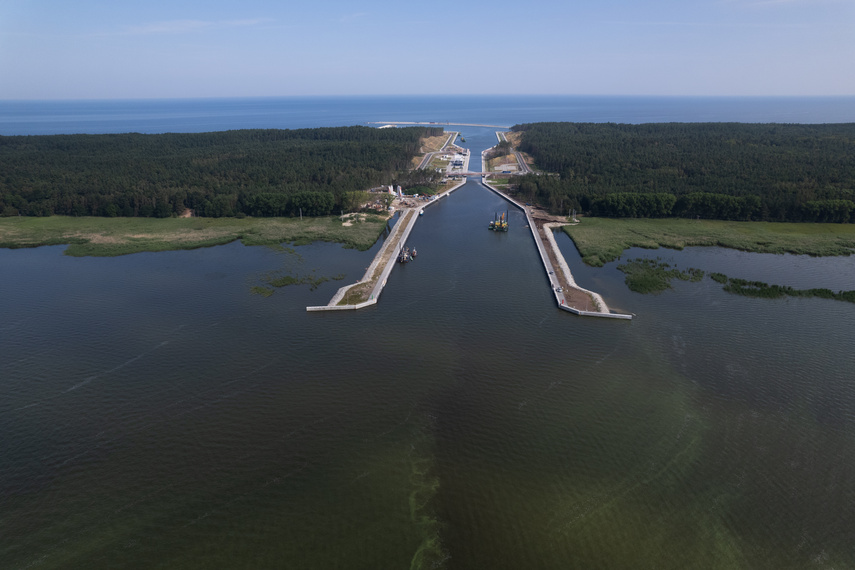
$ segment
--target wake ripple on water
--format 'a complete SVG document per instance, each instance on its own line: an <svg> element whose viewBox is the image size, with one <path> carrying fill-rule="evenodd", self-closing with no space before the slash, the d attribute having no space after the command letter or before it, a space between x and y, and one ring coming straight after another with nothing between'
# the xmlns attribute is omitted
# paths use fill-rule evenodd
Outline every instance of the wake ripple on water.
<svg viewBox="0 0 855 570"><path fill-rule="evenodd" d="M89 377L83 381L65 390L65 394L90 383L92 381L100 377L113 373L138 360L152 353L156 350L168 344L168 340L162 342L149 351L142 353L107 371L101 374L97 374Z"/></svg>
<svg viewBox="0 0 855 570"><path fill-rule="evenodd" d="M37 406L49 402L89 384L95 380L114 373L139 360L153 353L160 348L169 344L170 340L164 340L152 348L133 357L112 368L100 373L91 375L61 392L25 405L12 409L12 411L19 411Z"/></svg>

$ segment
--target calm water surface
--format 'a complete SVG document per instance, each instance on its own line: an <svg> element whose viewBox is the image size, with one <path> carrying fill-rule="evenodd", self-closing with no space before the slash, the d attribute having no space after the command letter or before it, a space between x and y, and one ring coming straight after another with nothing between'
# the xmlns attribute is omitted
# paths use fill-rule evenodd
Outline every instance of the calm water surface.
<svg viewBox="0 0 855 570"><path fill-rule="evenodd" d="M855 97L690 97L488 96L297 97L152 100L0 101L0 135L28 135L82 133L123 133L200 132L252 128L301 128L366 124L372 121L416 121L455 122L510 126L517 123L553 121L641 123L652 122L723 122L833 123L855 122Z"/></svg>
<svg viewBox="0 0 855 570"><path fill-rule="evenodd" d="M61 247L0 251L0 566L11 568L237 568L843 568L855 566L855 357L855 305L818 299L761 300L730 296L708 278L650 297L629 292L615 267L585 268L566 235L559 241L579 282L602 293L610 304L638 315L631 323L582 319L556 309L522 214L512 210L508 234L486 232L485 225L506 204L474 181L425 211L409 239L421 255L412 263L394 268L378 306L356 313L307 314L305 306L326 303L341 282L283 288L267 299L249 293L269 271L359 278L374 255L322 243L283 251L237 244L191 251L139 254L109 259L64 257ZM852 258L825 259L761 256L692 248L625 253L783 284L836 287L853 279ZM496 141L491 131L463 130L474 154Z"/></svg>

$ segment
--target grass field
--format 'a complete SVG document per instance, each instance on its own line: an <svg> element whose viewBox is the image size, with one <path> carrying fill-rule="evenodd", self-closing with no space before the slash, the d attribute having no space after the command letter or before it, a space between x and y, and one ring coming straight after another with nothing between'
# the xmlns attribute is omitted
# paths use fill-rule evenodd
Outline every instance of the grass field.
<svg viewBox="0 0 855 570"><path fill-rule="evenodd" d="M0 218L0 247L13 248L68 244L65 255L80 256L115 256L147 251L149 252L215 246L241 240L247 245L267 245L290 243L297 245L320 241L336 242L361 250L369 249L385 228L387 221L385 217L377 215L351 215L345 217L344 223L340 217L300 218L116 218L51 216L42 218L24 217Z"/></svg>
<svg viewBox="0 0 855 570"><path fill-rule="evenodd" d="M769 253L788 253L821 256L849 255L855 252L855 224L772 223L768 222L733 222L708 220L666 219L627 219L583 218L578 225L564 227L564 231L572 238L585 263L597 267L618 258L626 248L635 247L655 249L661 247L680 249L689 246L717 246L752 252Z"/></svg>
<svg viewBox="0 0 855 570"><path fill-rule="evenodd" d="M493 172L495 167L502 165L518 165L517 160L515 154L509 154L507 155L499 156L487 159L486 164L487 171Z"/></svg>

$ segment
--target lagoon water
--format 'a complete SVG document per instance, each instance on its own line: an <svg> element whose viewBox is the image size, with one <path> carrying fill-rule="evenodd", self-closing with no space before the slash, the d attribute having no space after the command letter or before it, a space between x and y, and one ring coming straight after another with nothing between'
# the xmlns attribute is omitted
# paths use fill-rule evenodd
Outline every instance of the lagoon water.
<svg viewBox="0 0 855 570"><path fill-rule="evenodd" d="M579 318L556 309L522 214L511 210L511 232L489 233L484 224L507 205L474 180L427 210L410 236L419 259L394 269L379 304L361 312L328 314L306 313L305 306L326 303L341 282L283 288L267 299L249 292L269 271L359 278L374 254L321 243L286 250L232 245L189 251L146 253L107 259L65 257L60 247L0 251L0 566L7 568L236 568L855 568L855 305L820 299L763 300L731 296L709 278L652 296L630 293L613 263L599 269L584 267L569 238L557 237L579 284L599 291L612 306L637 314L631 323ZM677 265L800 287L855 288L855 257L827 259L749 254L720 249L691 248L684 251L632 250L623 257L660 257ZM503 125L533 119L647 121L646 101L620 116L570 116L528 101L491 114L471 107L447 119ZM380 117L383 109L328 119L345 125L380 120L446 120L432 115L442 102L414 108L410 116ZM462 128L474 156L496 142L491 129ZM681 102L719 120L749 120L696 103ZM803 101L788 112L840 121ZM146 131L148 106L116 103L147 117L126 130ZM73 119L55 124L85 128L78 107ZM202 130L233 128L229 116ZM116 111L93 103L91 115ZM97 118L87 129L110 129Z"/></svg>

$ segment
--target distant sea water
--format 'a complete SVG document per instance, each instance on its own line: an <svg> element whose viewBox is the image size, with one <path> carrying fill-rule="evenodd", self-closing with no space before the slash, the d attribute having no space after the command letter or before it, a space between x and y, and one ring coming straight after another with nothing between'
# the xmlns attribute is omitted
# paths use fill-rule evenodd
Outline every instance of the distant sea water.
<svg viewBox="0 0 855 570"><path fill-rule="evenodd" d="M0 135L34 135L88 133L92 134L134 132L147 133L180 132L204 132L250 128L306 128L356 125L379 121L413 121L456 122L511 126L520 123L551 121L638 123L655 122L733 122L826 123L855 122L855 97L668 97L592 96L383 96L339 97L319 97L225 98L193 99L33 101L0 101Z"/></svg>

